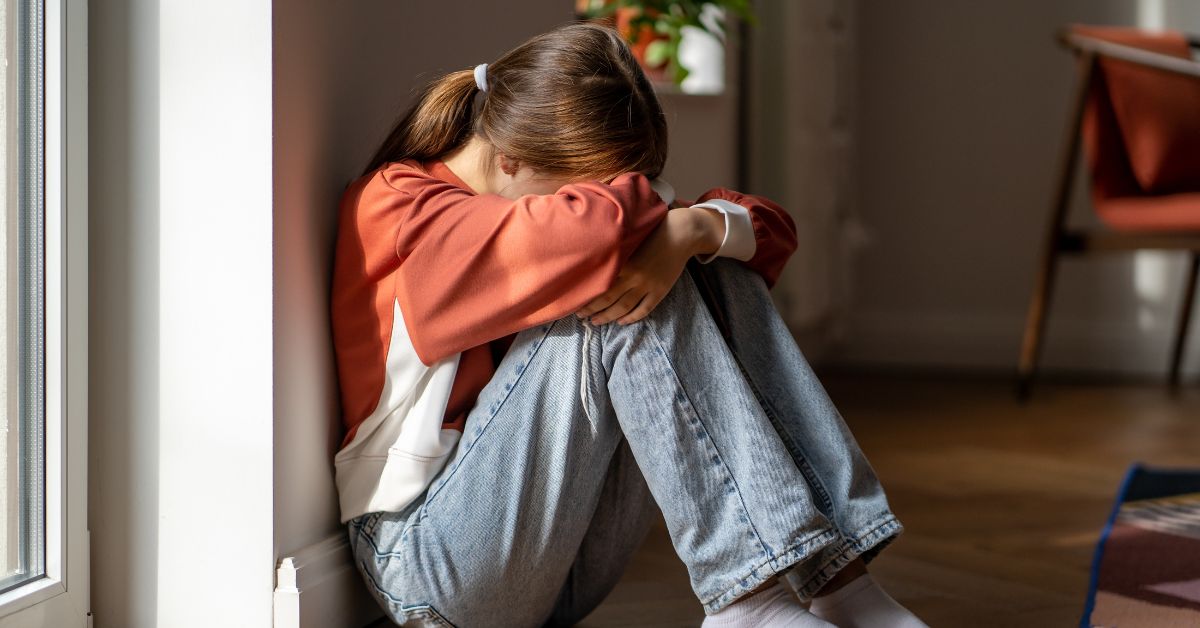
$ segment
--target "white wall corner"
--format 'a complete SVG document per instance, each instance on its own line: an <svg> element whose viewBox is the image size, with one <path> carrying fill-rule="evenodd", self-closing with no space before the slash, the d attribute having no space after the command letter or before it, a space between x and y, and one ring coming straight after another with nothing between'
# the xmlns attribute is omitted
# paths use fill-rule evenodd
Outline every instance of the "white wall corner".
<svg viewBox="0 0 1200 628"><path fill-rule="evenodd" d="M361 628L383 616L382 610L366 589L366 584L354 566L353 557L346 535L342 532L303 548L293 555L281 559L277 568L276 587L274 591L274 628Z"/></svg>

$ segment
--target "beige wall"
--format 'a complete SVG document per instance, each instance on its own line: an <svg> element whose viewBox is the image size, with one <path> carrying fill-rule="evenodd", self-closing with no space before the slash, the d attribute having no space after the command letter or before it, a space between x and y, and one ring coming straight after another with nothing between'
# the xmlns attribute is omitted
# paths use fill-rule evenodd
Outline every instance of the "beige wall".
<svg viewBox="0 0 1200 628"><path fill-rule="evenodd" d="M771 295L809 360L821 360L844 331L857 228L853 163L857 125L855 114L856 8L854 0L807 0L803 2L764 2L757 4L758 24L750 29L750 63L745 90L750 111L746 191L767 196L788 210L797 224L798 247L782 273Z"/></svg>
<svg viewBox="0 0 1200 628"><path fill-rule="evenodd" d="M1200 7L1186 0L1015 0L1008 2L952 2L944 0L909 0L905 2L860 2L858 99L861 125L856 153L858 201L871 241L859 260L850 333L838 354L839 361L859 364L962 365L996 369L1014 368L1074 77L1071 55L1053 42L1055 30L1068 22L1165 25L1200 33ZM1054 368L1163 373L1182 284L1180 257L1147 253L1100 260L1067 260L1062 266L1046 344L1045 365ZM1076 218L1089 219L1085 197L1077 193Z"/></svg>

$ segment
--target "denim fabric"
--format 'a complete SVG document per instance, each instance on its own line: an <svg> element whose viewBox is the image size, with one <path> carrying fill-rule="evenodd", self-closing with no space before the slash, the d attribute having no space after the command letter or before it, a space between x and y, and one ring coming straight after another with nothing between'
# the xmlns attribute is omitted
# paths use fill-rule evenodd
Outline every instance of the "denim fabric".
<svg viewBox="0 0 1200 628"><path fill-rule="evenodd" d="M715 612L789 567L788 579L807 600L845 564L859 556L868 561L902 531L869 464L801 354L775 308L762 278L735 260L722 258L694 269L719 293L732 335L723 339L690 274L685 272L649 316L636 323L593 325L572 315L520 332L468 417L456 452L425 493L402 511L369 513L348 522L348 533L359 571L390 618L400 624L467 627L569 625L583 618L606 597L661 510L675 550L688 569L691 585L706 614Z"/></svg>

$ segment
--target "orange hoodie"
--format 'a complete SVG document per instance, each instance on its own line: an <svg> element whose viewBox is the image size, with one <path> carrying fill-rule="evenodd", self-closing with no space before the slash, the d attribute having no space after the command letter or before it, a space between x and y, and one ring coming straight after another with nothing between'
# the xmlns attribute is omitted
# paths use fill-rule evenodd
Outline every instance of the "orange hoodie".
<svg viewBox="0 0 1200 628"><path fill-rule="evenodd" d="M667 203L641 173L625 173L608 184L589 182L567 184L551 195L525 195L513 201L495 194L476 194L442 162L406 160L387 164L349 184L340 203L331 308L345 435L334 461L343 523L358 515L381 510L399 510L422 492L452 453L470 410L518 331L570 315L607 289L631 254L668 212ZM761 274L770 287L796 246L795 223L781 207L763 198L715 187L696 202L726 215L726 235L720 251L699 259L705 263L719 256L736 257Z"/></svg>

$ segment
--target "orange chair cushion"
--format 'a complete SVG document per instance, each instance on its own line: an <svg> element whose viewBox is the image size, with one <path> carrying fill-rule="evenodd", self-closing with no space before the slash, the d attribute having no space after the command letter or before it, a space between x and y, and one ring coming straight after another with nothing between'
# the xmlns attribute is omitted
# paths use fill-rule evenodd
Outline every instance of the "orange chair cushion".
<svg viewBox="0 0 1200 628"><path fill-rule="evenodd" d="M1100 57L1100 68L1128 159L1128 165L1142 192L1152 194L1200 191L1200 79L1166 72L1115 59ZM1075 25L1070 30L1081 35L1184 59L1191 59L1191 50L1187 40L1182 34L1172 31L1154 32L1128 28Z"/></svg>
<svg viewBox="0 0 1200 628"><path fill-rule="evenodd" d="M1114 230L1137 232L1161 232L1200 231L1200 192L1155 196L1106 198L1095 203L1095 210L1103 222Z"/></svg>

